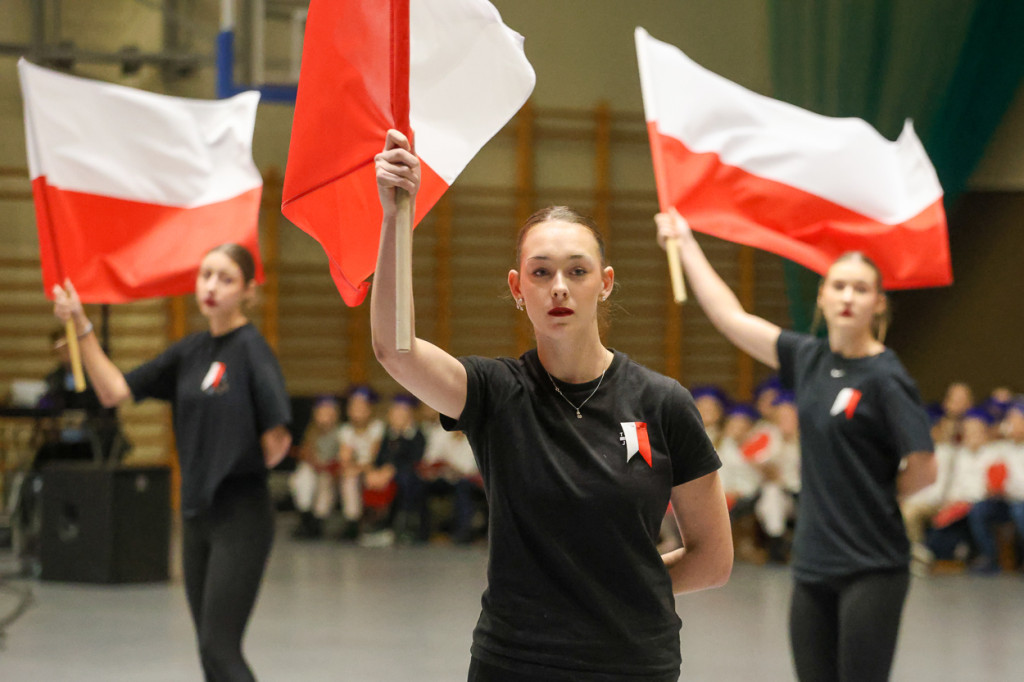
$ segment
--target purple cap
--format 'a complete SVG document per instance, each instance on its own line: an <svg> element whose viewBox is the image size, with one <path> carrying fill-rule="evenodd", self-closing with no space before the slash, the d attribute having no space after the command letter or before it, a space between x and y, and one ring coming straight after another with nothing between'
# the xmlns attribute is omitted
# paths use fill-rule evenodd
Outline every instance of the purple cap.
<svg viewBox="0 0 1024 682"><path fill-rule="evenodd" d="M761 394L768 390L781 391L782 387L781 381L777 375L771 375L759 383L754 390L754 395L755 399L759 398Z"/></svg>
<svg viewBox="0 0 1024 682"><path fill-rule="evenodd" d="M1024 397L1020 397L1008 403L1006 411L1008 412L1012 411L1016 411L1024 415Z"/></svg>
<svg viewBox="0 0 1024 682"><path fill-rule="evenodd" d="M975 406L965 412L963 416L963 420L972 419L977 419L982 421L991 426L995 421L987 409L981 406Z"/></svg>
<svg viewBox="0 0 1024 682"><path fill-rule="evenodd" d="M730 404L728 397L724 390L715 385L705 385L691 388L691 394L694 400L703 397L711 397L717 400L721 405L726 406Z"/></svg>
<svg viewBox="0 0 1024 682"><path fill-rule="evenodd" d="M795 404L795 394L791 391L780 389L777 396L773 401L773 406L777 406L785 404Z"/></svg>
<svg viewBox="0 0 1024 682"><path fill-rule="evenodd" d="M412 408L416 408L420 402L414 395L407 393L397 393L392 398L392 403L397 404L406 405Z"/></svg>
<svg viewBox="0 0 1024 682"><path fill-rule="evenodd" d="M731 406L726 412L726 417L737 416L744 416L756 422L760 417L759 412L751 405L744 403L738 403Z"/></svg>
<svg viewBox="0 0 1024 682"><path fill-rule="evenodd" d="M928 405L927 405L925 409L931 423L934 424L941 420L945 415L945 411L940 403L933 403Z"/></svg>
<svg viewBox="0 0 1024 682"><path fill-rule="evenodd" d="M379 401L379 396L373 388L366 384L356 384L351 386L347 392L347 397L350 398L358 396L363 398L373 405Z"/></svg>
<svg viewBox="0 0 1024 682"><path fill-rule="evenodd" d="M321 394L316 397L314 401L314 408L316 408L327 405L337 408L339 405L337 398L335 396L328 394Z"/></svg>

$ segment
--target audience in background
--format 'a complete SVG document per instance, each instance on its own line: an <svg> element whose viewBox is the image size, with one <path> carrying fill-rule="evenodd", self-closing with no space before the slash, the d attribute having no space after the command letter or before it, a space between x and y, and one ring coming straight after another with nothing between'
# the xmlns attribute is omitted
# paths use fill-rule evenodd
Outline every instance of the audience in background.
<svg viewBox="0 0 1024 682"><path fill-rule="evenodd" d="M300 516L299 525L293 530L293 537L303 539L313 539L322 537L325 523L337 502L340 464L338 460L340 407L334 396L322 396L315 401L310 421L299 447L299 463L289 481L295 507Z"/></svg>
<svg viewBox="0 0 1024 682"><path fill-rule="evenodd" d="M342 504L344 524L340 538L351 541L358 537L364 509L364 499L363 478L371 468L379 450L384 433L384 423L374 417L374 407L379 399L377 393L368 385L355 385L348 390L346 405L347 422L340 428L337 456L340 465Z"/></svg>
<svg viewBox="0 0 1024 682"><path fill-rule="evenodd" d="M456 544L471 543L481 531L487 506L475 458L463 434L440 429L437 414L406 394L396 395L389 407L386 425L373 417L377 394L362 384L347 391L346 422L338 427L338 403L329 396L317 400L291 485L300 517L296 537L322 537L325 520L336 509L340 491L344 538L356 538L362 529L361 545L378 546L401 542L422 542L447 533ZM936 560L952 560L978 574L999 573L1009 537L1013 533L1016 566L1020 566L1024 539L1024 397L1007 388L997 388L983 402L972 406L973 392L968 384L958 381L949 385L942 402L931 407L938 473L936 482L901 502L901 507L912 549L912 571L918 576L930 573ZM792 398L773 376L756 386L755 406L732 402L724 391L712 385L693 389L694 400L722 461L721 477L733 524L737 559L785 563L799 498L800 482L799 426ZM670 513L662 527L662 548L673 548L681 543Z"/></svg>
<svg viewBox="0 0 1024 682"><path fill-rule="evenodd" d="M415 419L415 411L419 401L409 394L397 394L388 409L386 428L373 466L365 473L365 487L376 497L373 504L366 504L372 517L369 522L374 531L364 544L389 544L395 539L404 542L421 542L427 540L428 522L424 507L425 497L424 484L418 473L418 466L424 455L425 439Z"/></svg>

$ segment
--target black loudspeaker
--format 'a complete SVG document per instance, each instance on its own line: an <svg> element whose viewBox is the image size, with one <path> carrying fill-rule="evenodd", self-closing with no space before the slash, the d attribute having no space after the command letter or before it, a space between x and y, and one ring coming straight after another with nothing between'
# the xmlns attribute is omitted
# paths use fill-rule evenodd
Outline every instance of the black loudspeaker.
<svg viewBox="0 0 1024 682"><path fill-rule="evenodd" d="M166 581L169 577L170 509L170 472L166 467L133 467L111 468L72 463L54 463L43 469L42 524L40 547L41 576L42 580L100 583Z"/></svg>

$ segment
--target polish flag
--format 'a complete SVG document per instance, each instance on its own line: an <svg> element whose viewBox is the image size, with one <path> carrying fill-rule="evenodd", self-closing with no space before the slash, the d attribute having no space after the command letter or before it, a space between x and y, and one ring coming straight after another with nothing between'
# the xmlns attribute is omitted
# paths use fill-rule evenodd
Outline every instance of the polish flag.
<svg viewBox="0 0 1024 682"><path fill-rule="evenodd" d="M825 117L752 92L699 66L674 46L653 39L640 27L635 33L642 92L661 210L675 207L697 231L775 253L823 274L836 257L850 250L863 251L878 264L888 289L942 286L953 283L942 189L932 166L909 120L896 143L886 140L862 119Z"/></svg>
<svg viewBox="0 0 1024 682"><path fill-rule="evenodd" d="M487 0L312 0L308 11L299 84L281 209L286 217L321 243L329 259L332 276L344 301L352 307L363 301L376 263L382 214L376 190L374 156L382 150L388 128L415 133L415 150L422 163L422 182L416 201L415 224L425 215L484 144L507 123L529 97L536 77L523 52L523 38L503 24L498 12Z"/></svg>
<svg viewBox="0 0 1024 682"><path fill-rule="evenodd" d="M263 181L252 159L251 144L259 93L248 92L220 101L189 100L66 75L36 66L21 58L18 64L24 107L28 160L35 204L45 294L52 297L52 286L70 277L84 302L113 303L193 292L198 265L208 249L228 241L245 245L258 258L258 213Z"/></svg>
<svg viewBox="0 0 1024 682"><path fill-rule="evenodd" d="M844 412L847 419L852 419L862 394L859 390L847 387L840 390L830 410L830 416L836 416Z"/></svg>
<svg viewBox="0 0 1024 682"><path fill-rule="evenodd" d="M653 466L651 451L646 422L624 422L620 424L623 429L621 439L624 443L627 451L626 458L628 463L636 454L640 454L643 459L649 466Z"/></svg>

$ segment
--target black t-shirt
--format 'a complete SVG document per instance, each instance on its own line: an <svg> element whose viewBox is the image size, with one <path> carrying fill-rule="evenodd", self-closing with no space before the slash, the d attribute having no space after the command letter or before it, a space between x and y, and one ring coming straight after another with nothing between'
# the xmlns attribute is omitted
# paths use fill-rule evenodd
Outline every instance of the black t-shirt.
<svg viewBox="0 0 1024 682"><path fill-rule="evenodd" d="M248 324L216 337L207 332L190 335L175 343L160 355L125 375L134 399L155 398L171 402L174 428L182 479L182 512L192 517L208 508L222 482L229 477L266 476L267 471L260 442L261 435L268 430L291 422L290 403L277 359L256 328Z"/></svg>
<svg viewBox="0 0 1024 682"><path fill-rule="evenodd" d="M801 449L801 495L794 542L794 577L811 583L873 570L906 569L909 547L897 498L896 480L902 458L914 452L933 450L929 422L915 383L890 348L877 355L851 359L833 353L826 340L783 330L777 343L782 384L795 391L799 418Z"/></svg>
<svg viewBox="0 0 1024 682"><path fill-rule="evenodd" d="M482 598L482 612L473 636L472 655L486 662L523 671L576 671L571 679L588 679L585 673L641 676L647 680L677 679L680 665L679 628L671 582L656 547L660 524L669 503L671 488L717 470L721 466L689 393L677 382L644 368L617 351L601 383L558 384L569 400L578 405L594 392L581 410L582 418L557 394L534 349L517 359L460 358L468 373L468 399L458 422L442 415L443 428L465 430L483 476L490 512L490 552L487 589Z"/></svg>

